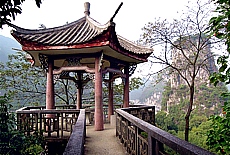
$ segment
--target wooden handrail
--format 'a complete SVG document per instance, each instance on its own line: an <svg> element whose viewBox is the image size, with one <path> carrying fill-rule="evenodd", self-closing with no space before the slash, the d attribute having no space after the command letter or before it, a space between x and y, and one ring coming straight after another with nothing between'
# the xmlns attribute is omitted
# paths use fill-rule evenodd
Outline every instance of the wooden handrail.
<svg viewBox="0 0 230 155"><path fill-rule="evenodd" d="M185 141L178 138L172 135L165 131L160 129L155 126L144 121L143 120L128 113L127 108L125 109L117 109L116 112L116 134L126 148L127 152L133 154L137 154L141 151L145 151L146 152L142 154L154 154L158 155L160 154L164 155L165 154L164 149L164 144L171 148L172 149L176 152L183 155L185 154L188 155L212 155L214 154L210 152L197 146ZM147 137L143 138L142 133L145 133Z"/></svg>
<svg viewBox="0 0 230 155"><path fill-rule="evenodd" d="M63 155L83 155L84 153L84 147L86 132L85 110L83 109L81 109L80 112L77 122L74 127L73 131L70 137L64 152Z"/></svg>

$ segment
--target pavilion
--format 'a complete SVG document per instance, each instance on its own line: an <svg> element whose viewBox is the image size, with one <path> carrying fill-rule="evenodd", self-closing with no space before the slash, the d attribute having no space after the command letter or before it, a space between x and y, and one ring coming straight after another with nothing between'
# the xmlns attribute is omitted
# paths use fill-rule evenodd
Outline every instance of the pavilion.
<svg viewBox="0 0 230 155"><path fill-rule="evenodd" d="M89 73L94 74L95 86L95 111L94 115L95 121L95 130L99 131L104 129L103 120L103 112L102 87L103 75L108 73L109 75L108 85L109 89L108 113L109 117L113 114L113 89L112 84L115 78L120 77L124 80L124 88L123 107L129 107L129 78L136 68L137 64L142 63L147 61L147 59L153 51L152 49L138 45L116 34L115 27L114 18L123 3L119 7L111 19L106 24L102 25L90 17L90 5L87 1L84 5L85 7L85 16L71 23L62 26L51 28L34 30L26 29L13 25L14 30L11 32L13 36L22 46L22 50L26 51L31 57L32 61L35 66L42 66L44 70L46 70L47 75L46 96L46 109L54 109L55 102L54 95L54 75L58 75L59 78L66 78L71 79L70 72L73 72L77 74L77 87L78 91L77 96L77 109L82 108L82 91L83 87L82 85L83 81L82 76L83 73Z"/></svg>

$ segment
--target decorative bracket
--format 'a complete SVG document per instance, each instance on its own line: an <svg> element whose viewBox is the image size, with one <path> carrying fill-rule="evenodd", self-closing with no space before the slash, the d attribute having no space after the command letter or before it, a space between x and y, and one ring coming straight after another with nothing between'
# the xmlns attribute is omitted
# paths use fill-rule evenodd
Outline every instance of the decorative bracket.
<svg viewBox="0 0 230 155"><path fill-rule="evenodd" d="M68 62L67 66L81 66L80 59L82 58L76 57L72 58L69 58L65 60Z"/></svg>
<svg viewBox="0 0 230 155"><path fill-rule="evenodd" d="M39 58L43 71L44 69L47 73L48 69L48 56L41 54L39 54Z"/></svg>
<svg viewBox="0 0 230 155"><path fill-rule="evenodd" d="M132 66L129 66L129 76L131 76L133 74L137 67L137 64L133 64Z"/></svg>
<svg viewBox="0 0 230 155"><path fill-rule="evenodd" d="M102 52L100 57L99 60L99 68L98 70L99 72L103 64L102 62L103 60L103 52Z"/></svg>

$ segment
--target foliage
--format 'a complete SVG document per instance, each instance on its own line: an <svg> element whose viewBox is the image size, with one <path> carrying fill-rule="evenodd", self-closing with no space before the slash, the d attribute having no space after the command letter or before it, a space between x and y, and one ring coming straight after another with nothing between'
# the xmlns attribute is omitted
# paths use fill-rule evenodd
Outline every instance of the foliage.
<svg viewBox="0 0 230 155"><path fill-rule="evenodd" d="M225 102L223 108L223 116L214 115L210 117L210 119L212 122L211 129L206 133L208 134L207 145L211 148L215 149L216 152L223 154L230 154L230 102L228 101L229 102ZM226 96L230 96L229 92L225 94L222 95Z"/></svg>
<svg viewBox="0 0 230 155"><path fill-rule="evenodd" d="M26 0L1 0L0 3L0 28L2 28L2 26L8 24L6 25L11 25L11 21L12 19L15 20L15 16L22 13L21 4ZM40 7L40 4L43 2L40 0L35 0L37 7Z"/></svg>
<svg viewBox="0 0 230 155"><path fill-rule="evenodd" d="M0 140L1 138L0 145L0 154L13 155L35 154L39 154L43 152L44 152L44 142L43 137L41 137L34 135L29 136L25 136L24 133L17 130L16 127L17 126L14 113L9 113L9 109L13 106L7 102L9 102L9 97L5 96L0 96Z"/></svg>
<svg viewBox="0 0 230 155"><path fill-rule="evenodd" d="M123 98L123 94L124 86L123 82L122 82L118 84L117 84L113 82L113 87L114 99L114 103L118 104L122 104ZM133 77L129 79L129 91L132 91L136 89L140 89L138 88L143 85L143 82L141 78L139 77ZM108 95L108 91L107 87L108 89L107 85L105 84L106 86L104 87L103 88L104 97L105 99Z"/></svg>
<svg viewBox="0 0 230 155"><path fill-rule="evenodd" d="M156 114L156 126L182 139L184 139L184 123L185 125L184 117L183 113L178 109L179 105L175 108L170 110L175 110L178 112L175 114L169 113L168 115L165 111L161 111ZM205 149L208 149L208 146L206 144L207 134L206 134L209 129L210 129L212 121L207 121L207 117L203 115L199 116L200 115L193 115L190 121L190 130L189 139L190 143L194 144ZM168 150L168 152L172 152L170 151Z"/></svg>
<svg viewBox="0 0 230 155"><path fill-rule="evenodd" d="M160 111L156 114L155 119L157 128L158 127L166 131L167 131L166 121L167 115L168 114L164 111Z"/></svg>
<svg viewBox="0 0 230 155"><path fill-rule="evenodd" d="M139 77L133 77L130 79L129 86L129 91L132 91L136 89L140 89L138 88L143 85L143 82L141 78Z"/></svg>
<svg viewBox="0 0 230 155"><path fill-rule="evenodd" d="M210 75L210 80L215 86L220 82L225 82L225 84L230 84L230 69L228 66L228 60L230 52L230 1L228 0L215 0L215 2L217 5L217 7L215 11L218 13L218 16L214 17L211 18L209 22L210 24L210 35L214 35L217 38L224 41L226 45L227 49L226 47L227 54L219 56L217 60L217 64L220 66L219 69L219 73L214 73L211 77Z"/></svg>
<svg viewBox="0 0 230 155"><path fill-rule="evenodd" d="M217 6L215 12L219 13L217 15L219 16L212 17L209 22L211 27L211 35L213 35L219 39L223 39L224 40L226 45L227 45L227 51L230 52L230 1L228 0L214 0Z"/></svg>
<svg viewBox="0 0 230 155"><path fill-rule="evenodd" d="M217 7L215 11L218 13L216 17L212 17L210 20L210 35L214 35L217 38L224 41L227 48L226 49L227 53L218 57L217 62L219 66L219 72L217 73L213 73L210 77L210 81L216 86L218 85L217 84L221 82L221 83L230 84L230 68L228 64L228 59L230 52L230 1L228 0L214 0L215 4L216 2ZM211 116L210 119L212 122L212 128L208 131L208 135L207 144L210 148L214 148L217 153L222 154L229 154L230 152L230 133L230 104L229 100L224 103L223 110L223 116L215 115ZM223 93L222 96L225 97L230 97L230 93Z"/></svg>
<svg viewBox="0 0 230 155"><path fill-rule="evenodd" d="M18 53L9 56L9 61L4 64L0 64L0 88L4 90L6 94L13 96L14 100L13 104L15 108L20 108L16 106L25 106L32 105L36 106L40 105L44 105L45 101L46 87L46 73L39 67L31 66L30 62L27 61L25 52L16 52ZM60 104L75 104L76 96L76 90L75 83L72 81L64 79L55 79L55 90L56 102Z"/></svg>
<svg viewBox="0 0 230 155"><path fill-rule="evenodd" d="M38 101L45 103L45 84L46 86L44 74L40 68L36 67L32 68L29 62L28 63L25 57L25 53L19 52L17 53L9 56L9 60L6 64L1 66L0 71L1 76L0 78L2 82L1 84L0 82L0 88L5 90L5 94L6 93L14 97L14 101L17 102L12 104L16 105L19 103L23 105L25 105L29 103L40 104ZM16 106L13 108L17 108Z"/></svg>

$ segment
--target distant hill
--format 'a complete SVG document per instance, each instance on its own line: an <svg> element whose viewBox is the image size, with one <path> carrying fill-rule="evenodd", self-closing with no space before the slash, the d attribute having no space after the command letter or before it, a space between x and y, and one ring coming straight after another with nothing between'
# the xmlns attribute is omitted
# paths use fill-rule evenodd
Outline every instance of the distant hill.
<svg viewBox="0 0 230 155"><path fill-rule="evenodd" d="M21 45L15 40L8 37L7 37L0 35L0 62L5 63L6 63L8 59L8 55L14 54L16 51L11 48L17 49L21 49ZM4 94L4 90L0 90L0 96Z"/></svg>
<svg viewBox="0 0 230 155"><path fill-rule="evenodd" d="M138 89L134 90L130 92L130 100L140 100L141 98L141 102L143 100L143 96L142 96L144 91L149 87L150 87L150 86L152 82L153 81L148 80L145 84ZM147 80L143 79L142 78L142 82L145 82Z"/></svg>
<svg viewBox="0 0 230 155"><path fill-rule="evenodd" d="M0 35L0 62L5 62L3 63L7 62L8 58L8 55L13 54L16 52L16 51L11 48L17 49L21 49L21 45L15 40L8 37L7 37Z"/></svg>

